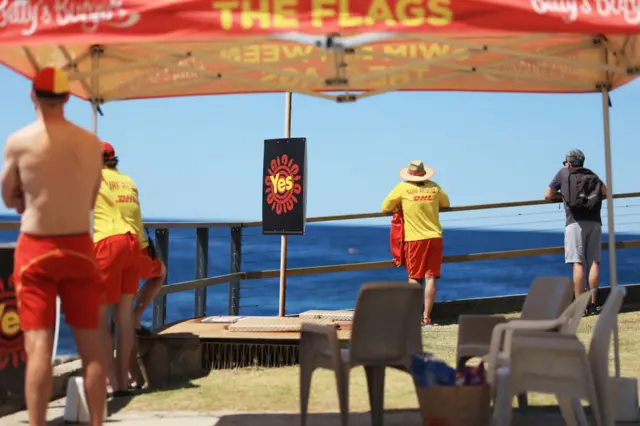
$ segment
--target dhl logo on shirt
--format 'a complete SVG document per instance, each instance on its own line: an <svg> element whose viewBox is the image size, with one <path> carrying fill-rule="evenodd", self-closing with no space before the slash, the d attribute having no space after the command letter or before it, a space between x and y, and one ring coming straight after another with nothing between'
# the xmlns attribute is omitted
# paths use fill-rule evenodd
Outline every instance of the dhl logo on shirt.
<svg viewBox="0 0 640 426"><path fill-rule="evenodd" d="M133 203L138 204L138 200L136 196L134 195L118 195L116 199L117 204L118 203Z"/></svg>
<svg viewBox="0 0 640 426"><path fill-rule="evenodd" d="M137 204L139 203L134 185L125 182L111 181L107 181L107 184L110 190L115 193L114 196L116 203L133 203ZM130 192L123 194L117 194L121 192Z"/></svg>
<svg viewBox="0 0 640 426"><path fill-rule="evenodd" d="M413 188L407 190L408 198L412 201L429 201L434 200L437 192L438 192L438 188L432 187L425 187L423 188Z"/></svg>

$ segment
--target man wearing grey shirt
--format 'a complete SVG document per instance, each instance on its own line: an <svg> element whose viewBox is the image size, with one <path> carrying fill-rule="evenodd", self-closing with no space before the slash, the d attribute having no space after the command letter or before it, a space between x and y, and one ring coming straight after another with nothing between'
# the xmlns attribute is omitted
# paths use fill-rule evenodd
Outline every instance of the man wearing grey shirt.
<svg viewBox="0 0 640 426"><path fill-rule="evenodd" d="M584 167L585 155L581 150L576 149L568 152L563 163L564 167L557 172L545 193L545 200L557 200L559 195L562 197L566 215L565 240L565 264L572 264L575 296L579 296L585 291L585 262L588 270L588 280L589 288L597 290L599 286L602 236L601 207L601 198L606 195L606 187L597 175L590 170ZM598 313L596 302L596 292L594 292L586 314L591 315Z"/></svg>

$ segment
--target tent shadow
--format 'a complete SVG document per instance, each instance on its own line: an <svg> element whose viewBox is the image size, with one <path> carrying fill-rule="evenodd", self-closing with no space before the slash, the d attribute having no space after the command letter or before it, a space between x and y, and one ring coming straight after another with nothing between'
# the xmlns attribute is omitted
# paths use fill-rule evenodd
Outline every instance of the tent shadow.
<svg viewBox="0 0 640 426"><path fill-rule="evenodd" d="M161 388L151 389L148 388L132 391L130 395L122 397L113 398L108 401L107 408L107 413L109 417L121 411L137 396L149 393L161 393L167 391L182 389L199 388L199 386L189 381L179 383L175 383Z"/></svg>
<svg viewBox="0 0 640 426"><path fill-rule="evenodd" d="M231 414L222 416L215 426L299 426L301 417L296 413L256 413L254 414ZM518 426L564 426L565 423L557 406L533 406L523 410L514 408L512 426ZM418 410L385 410L384 426L423 426L424 422ZM340 424L340 413L309 413L306 426L332 426ZM350 426L371 426L370 412L351 412L349 419ZM617 423L616 426L640 426L640 422L634 423Z"/></svg>
<svg viewBox="0 0 640 426"><path fill-rule="evenodd" d="M300 415L296 413L256 413L254 414L231 414L222 416L216 426L300 426ZM417 410L385 410L384 426L412 426L410 425L422 426L422 418ZM339 413L309 413L307 420L307 426L332 426L340 424L340 417ZM370 412L351 412L349 419L349 426L371 426Z"/></svg>

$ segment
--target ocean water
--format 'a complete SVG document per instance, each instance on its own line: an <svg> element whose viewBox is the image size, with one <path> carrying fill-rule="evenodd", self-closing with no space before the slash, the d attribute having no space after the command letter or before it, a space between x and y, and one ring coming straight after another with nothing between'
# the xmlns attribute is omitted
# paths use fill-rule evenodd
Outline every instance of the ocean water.
<svg viewBox="0 0 640 426"><path fill-rule="evenodd" d="M437 296L438 301L525 293L534 277L542 275L570 275L570 268L564 264L563 254L511 259L444 264ZM388 226L356 226L308 225L306 235L289 237L288 268L386 260L390 259ZM291 314L311 309L336 309L353 308L359 287L364 283L387 280L406 280L406 271L402 268L288 277L286 313ZM500 222L488 229L444 229L444 255L452 255L548 247L563 246L562 217L556 211L553 231L506 231L499 228ZM262 236L259 228L245 228L243 234L242 271L255 271L279 268L280 240L279 236ZM195 277L196 229L171 229L169 251L169 282L187 281ZM240 285L240 315L277 315L279 284L278 278L242 281ZM212 228L209 237L209 276L228 274L230 266L230 230L226 228ZM617 250L618 282L624 284L640 282L640 270L637 260L640 256L640 249ZM167 322L193 317L194 291L168 295ZM207 288L207 313L209 315L228 315L229 286L224 284ZM62 324L58 354L75 353L75 346L69 329ZM608 285L609 263L607 253L603 252L601 286ZM630 232L627 226L626 233L617 236L618 241L640 239L640 232ZM0 232L2 242L15 241L18 232ZM142 320L150 325L151 314L149 309ZM3 220L17 220L13 216Z"/></svg>

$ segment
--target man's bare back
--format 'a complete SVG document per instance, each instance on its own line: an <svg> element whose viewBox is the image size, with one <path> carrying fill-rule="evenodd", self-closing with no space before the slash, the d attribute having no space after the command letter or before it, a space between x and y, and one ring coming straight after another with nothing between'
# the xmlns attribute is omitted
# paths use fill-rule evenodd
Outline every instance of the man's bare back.
<svg viewBox="0 0 640 426"><path fill-rule="evenodd" d="M15 186L14 190L3 187L3 195L5 202L13 191L14 206L19 212L24 209L21 222L21 231L29 234L46 236L90 233L90 216L101 179L102 161L99 139L92 133L63 119L39 120L19 130L8 138L5 148L5 173L9 186Z"/></svg>

